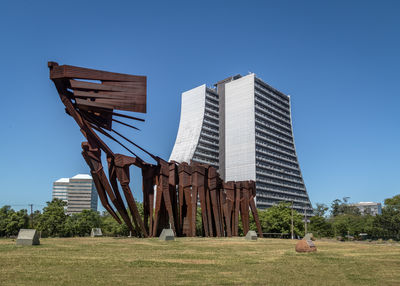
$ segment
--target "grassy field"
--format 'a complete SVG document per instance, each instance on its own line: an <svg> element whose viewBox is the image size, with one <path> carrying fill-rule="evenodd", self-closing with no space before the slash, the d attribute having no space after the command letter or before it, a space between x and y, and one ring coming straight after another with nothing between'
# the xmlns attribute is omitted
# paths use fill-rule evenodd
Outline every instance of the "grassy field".
<svg viewBox="0 0 400 286"><path fill-rule="evenodd" d="M161 242L156 239L105 238L55 238L41 239L41 246L15 246L15 240L0 239L0 285L217 285L391 285L400 285L400 244L376 244L328 241L315 241L318 249L317 253L299 254L294 251L295 240L261 239L257 241L246 241L242 238L225 239L195 238L180 238L175 241Z"/></svg>

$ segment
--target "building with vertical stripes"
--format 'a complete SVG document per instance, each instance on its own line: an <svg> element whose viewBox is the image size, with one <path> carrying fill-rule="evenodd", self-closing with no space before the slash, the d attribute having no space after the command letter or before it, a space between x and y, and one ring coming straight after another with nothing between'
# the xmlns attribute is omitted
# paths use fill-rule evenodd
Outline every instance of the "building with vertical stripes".
<svg viewBox="0 0 400 286"><path fill-rule="evenodd" d="M98 199L97 191L96 191L92 177L89 175L83 174L79 174L71 178L62 178L54 182L53 187L53 198L57 198L67 202L67 206L66 210L67 214L78 213L86 209L91 209L97 211Z"/></svg>
<svg viewBox="0 0 400 286"><path fill-rule="evenodd" d="M212 89L203 85L182 93L181 116L176 141L169 159L179 162L188 162L193 161L209 164L217 168L222 178L226 181L233 181L252 180L256 181L257 207L266 208L283 201L292 202L295 209L312 215L312 208L299 165L293 135L290 97L272 87L251 73L245 76L238 75L230 77L216 83Z"/></svg>

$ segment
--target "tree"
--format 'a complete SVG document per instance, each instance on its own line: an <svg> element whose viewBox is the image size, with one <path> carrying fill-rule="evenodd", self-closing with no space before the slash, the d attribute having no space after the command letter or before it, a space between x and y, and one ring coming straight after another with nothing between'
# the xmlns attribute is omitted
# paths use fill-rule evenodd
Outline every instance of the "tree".
<svg viewBox="0 0 400 286"><path fill-rule="evenodd" d="M44 232L44 235L55 236L62 236L66 235L65 223L67 219L67 214L66 216L64 208L67 203L59 199L54 199L50 202L47 202L47 206L43 210L43 212L38 222L38 229Z"/></svg>
<svg viewBox="0 0 400 286"><path fill-rule="evenodd" d="M39 210L35 210L32 215L33 224L32 228L36 228L36 227L38 224L41 216L41 212Z"/></svg>
<svg viewBox="0 0 400 286"><path fill-rule="evenodd" d="M0 209L0 236L8 236L17 235L20 229L23 228L28 228L29 226L29 218L27 214L27 210L25 209L17 211L17 212L13 210L10 206L5 206Z"/></svg>
<svg viewBox="0 0 400 286"><path fill-rule="evenodd" d="M11 210L11 207L6 205L1 208L0 209L0 236L6 236L6 230L8 218L9 214Z"/></svg>
<svg viewBox="0 0 400 286"><path fill-rule="evenodd" d="M279 204L267 209L268 210L259 211L259 217L263 232L278 233L291 233L291 203L279 203ZM295 210L293 211L294 233L297 235L303 235L304 231L303 216Z"/></svg>
<svg viewBox="0 0 400 286"><path fill-rule="evenodd" d="M396 207L391 205L387 205L382 209L382 214L376 216L374 222L373 220L373 225L372 234L374 238L383 238L388 239L390 238L398 240L400 239L400 210ZM386 204L386 199L384 203Z"/></svg>
<svg viewBox="0 0 400 286"><path fill-rule="evenodd" d="M326 213L329 209L329 207L327 205L319 203L317 203L316 206L316 208L314 208L314 212L315 216L323 217L327 214Z"/></svg>
<svg viewBox="0 0 400 286"><path fill-rule="evenodd" d="M108 213L104 213L101 217L101 225L102 231L104 235L113 236L128 236L129 234L129 230L125 223L120 224Z"/></svg>
<svg viewBox="0 0 400 286"><path fill-rule="evenodd" d="M342 214L335 217L333 221L333 227L335 235L339 235L345 237L346 235L357 236L361 233L371 234L372 232L374 217L370 215L363 215L365 216L350 214Z"/></svg>
<svg viewBox="0 0 400 286"><path fill-rule="evenodd" d="M100 216L98 212L91 209L87 210L83 210L82 212L76 214L72 214L72 216L68 217L66 225L67 225L67 229L69 234L73 235L82 236L90 235L92 228L97 228L101 226L101 220Z"/></svg>
<svg viewBox="0 0 400 286"><path fill-rule="evenodd" d="M394 208L396 210L400 210L400 195L398 195L394 196L395 197L385 199L384 203L386 207L387 206L390 206Z"/></svg>
<svg viewBox="0 0 400 286"><path fill-rule="evenodd" d="M328 219L323 216L319 215L316 215L310 218L310 230L315 236L322 237L332 237L333 235L333 229L332 224Z"/></svg>
<svg viewBox="0 0 400 286"><path fill-rule="evenodd" d="M345 214L360 215L360 212L358 208L349 204L348 205L348 201L349 197L344 197L343 200L337 199L334 200L331 205L331 215L334 217L339 216L337 215Z"/></svg>

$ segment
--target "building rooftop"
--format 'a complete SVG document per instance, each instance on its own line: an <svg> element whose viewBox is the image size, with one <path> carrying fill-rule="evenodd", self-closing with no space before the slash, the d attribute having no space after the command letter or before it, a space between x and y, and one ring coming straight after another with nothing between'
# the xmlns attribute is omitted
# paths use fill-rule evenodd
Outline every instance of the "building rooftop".
<svg viewBox="0 0 400 286"><path fill-rule="evenodd" d="M373 202L360 202L358 203L353 204L356 205L376 205L381 203Z"/></svg>
<svg viewBox="0 0 400 286"><path fill-rule="evenodd" d="M61 178L56 181L54 182L61 183L68 183L69 182L69 178Z"/></svg>
<svg viewBox="0 0 400 286"><path fill-rule="evenodd" d="M92 179L92 177L90 175L86 174L78 174L73 177L70 179Z"/></svg>

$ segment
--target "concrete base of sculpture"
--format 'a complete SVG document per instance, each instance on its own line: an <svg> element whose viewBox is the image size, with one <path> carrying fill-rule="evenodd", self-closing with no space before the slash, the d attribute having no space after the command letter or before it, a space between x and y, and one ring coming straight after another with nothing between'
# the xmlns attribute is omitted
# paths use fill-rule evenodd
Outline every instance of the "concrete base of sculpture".
<svg viewBox="0 0 400 286"><path fill-rule="evenodd" d="M17 245L39 245L40 243L39 235L36 229L20 229L16 242Z"/></svg>
<svg viewBox="0 0 400 286"><path fill-rule="evenodd" d="M296 252L315 252L317 249L313 241L309 240L308 240L303 239L298 241L295 247Z"/></svg>
<svg viewBox="0 0 400 286"><path fill-rule="evenodd" d="M163 229L159 237L159 240L166 241L174 240L174 233L172 229Z"/></svg>
<svg viewBox="0 0 400 286"><path fill-rule="evenodd" d="M258 236L257 238L257 233L254 231L250 230L250 232L249 230L245 237L246 240L257 240Z"/></svg>
<svg viewBox="0 0 400 286"><path fill-rule="evenodd" d="M92 228L91 233L91 237L102 237L103 235L102 236L102 232L101 228Z"/></svg>

